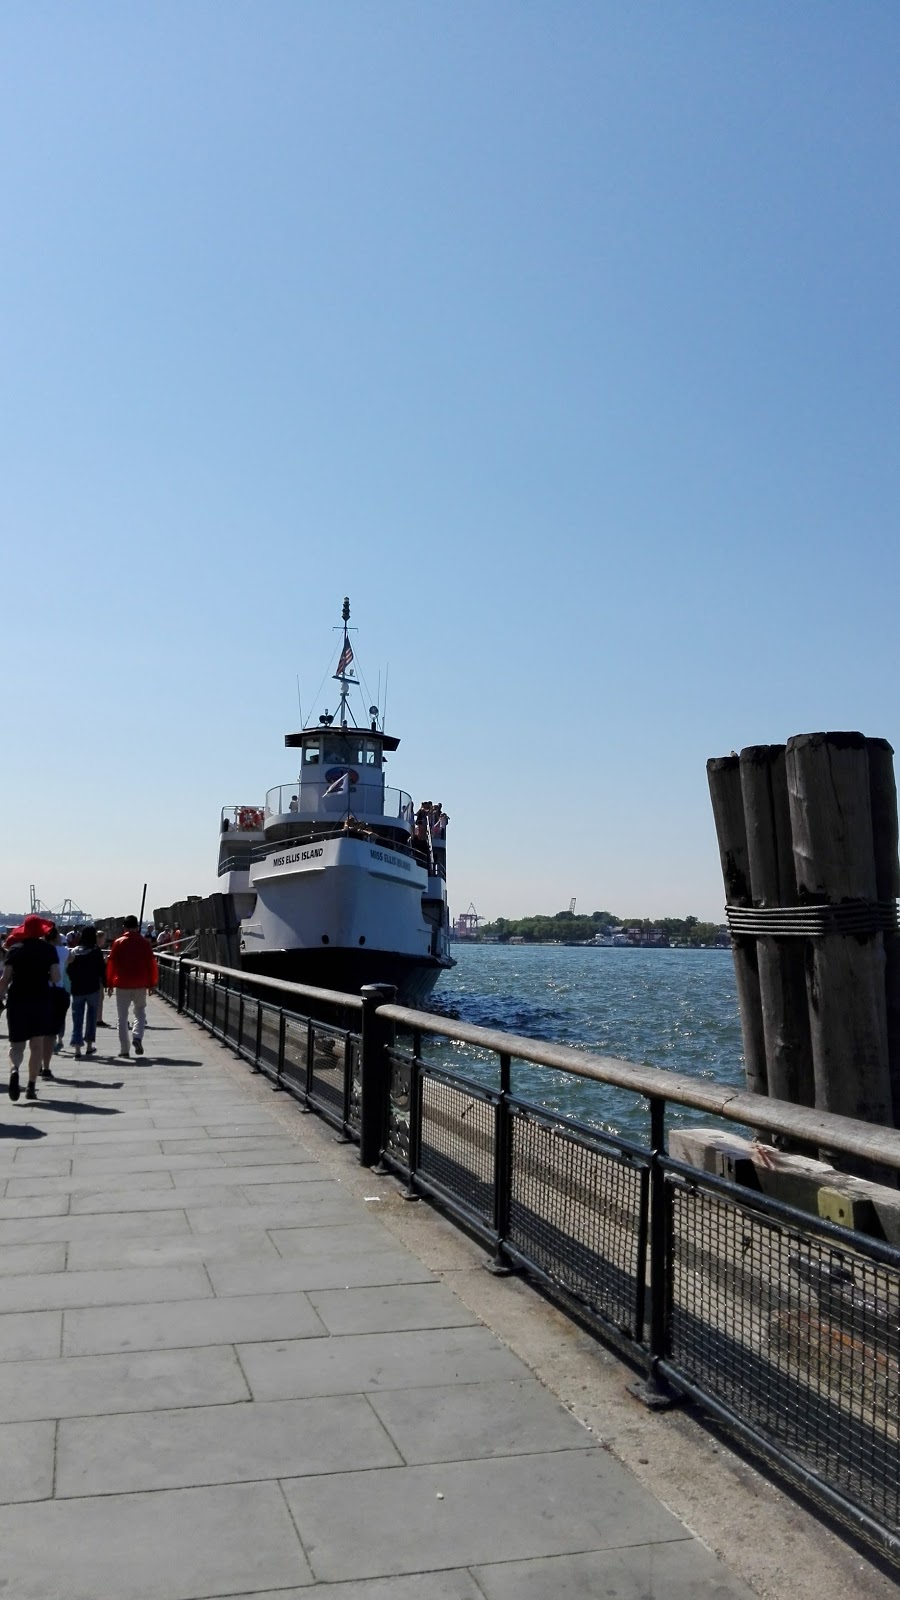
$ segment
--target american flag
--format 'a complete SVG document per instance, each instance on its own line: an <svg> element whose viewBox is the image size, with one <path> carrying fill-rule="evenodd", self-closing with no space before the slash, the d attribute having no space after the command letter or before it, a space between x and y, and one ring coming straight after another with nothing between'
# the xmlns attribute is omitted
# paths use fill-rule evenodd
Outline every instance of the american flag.
<svg viewBox="0 0 900 1600"><path fill-rule="evenodd" d="M336 678L346 673L354 658L351 644L349 640L346 639L337 664Z"/></svg>

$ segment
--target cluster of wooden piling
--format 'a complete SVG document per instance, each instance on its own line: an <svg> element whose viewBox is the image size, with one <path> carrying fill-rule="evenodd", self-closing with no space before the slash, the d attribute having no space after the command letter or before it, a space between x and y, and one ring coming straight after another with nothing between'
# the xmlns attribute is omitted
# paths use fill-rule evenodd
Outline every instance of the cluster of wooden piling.
<svg viewBox="0 0 900 1600"><path fill-rule="evenodd" d="M707 768L732 932L748 1086L754 1092L888 1126L900 1126L900 936L895 929L899 886L897 798L891 745L858 733L816 733L794 736L784 745L754 746L708 762ZM755 908L764 915L742 917L739 908Z"/></svg>

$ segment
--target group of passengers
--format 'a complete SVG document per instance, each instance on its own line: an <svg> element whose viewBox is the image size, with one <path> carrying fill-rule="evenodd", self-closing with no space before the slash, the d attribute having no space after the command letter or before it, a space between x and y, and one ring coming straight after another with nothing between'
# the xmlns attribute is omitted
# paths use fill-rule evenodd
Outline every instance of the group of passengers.
<svg viewBox="0 0 900 1600"><path fill-rule="evenodd" d="M28 1046L28 1081L25 1093L28 1100L37 1099L37 1077L52 1080L51 1057L63 1049L67 1014L72 1010L71 1046L77 1059L96 1054L96 1028L109 1025L102 1021L103 994L116 992L120 1056L143 1055L147 991L156 987L159 971L151 942L141 934L136 916L125 917L122 932L104 954L103 933L90 923L62 935L54 922L32 912L3 941L0 981L0 1007L6 1004L10 1068L8 1092L13 1102L20 1098L19 1070ZM128 1018L133 1008L134 1024Z"/></svg>
<svg viewBox="0 0 900 1600"><path fill-rule="evenodd" d="M441 876L445 876L446 846L446 830L449 818L442 808L441 802L423 801L415 814L412 830L411 843L415 857L420 864L435 871Z"/></svg>

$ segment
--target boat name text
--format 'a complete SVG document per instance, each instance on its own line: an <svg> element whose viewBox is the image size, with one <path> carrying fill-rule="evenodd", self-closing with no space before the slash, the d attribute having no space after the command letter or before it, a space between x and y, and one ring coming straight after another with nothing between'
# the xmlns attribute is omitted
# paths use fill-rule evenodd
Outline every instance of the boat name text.
<svg viewBox="0 0 900 1600"><path fill-rule="evenodd" d="M411 871L411 863L409 859L398 857L392 854L380 850L373 847L370 850L370 857L373 859L409 872Z"/></svg>
<svg viewBox="0 0 900 1600"><path fill-rule="evenodd" d="M302 850L274 858L271 866L275 867L302 862L321 857L324 853L321 847Z"/></svg>

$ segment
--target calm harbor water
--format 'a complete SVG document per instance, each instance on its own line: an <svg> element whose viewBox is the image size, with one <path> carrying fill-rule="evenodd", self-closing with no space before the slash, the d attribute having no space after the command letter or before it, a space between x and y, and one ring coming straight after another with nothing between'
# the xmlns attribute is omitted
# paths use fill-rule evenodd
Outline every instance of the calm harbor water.
<svg viewBox="0 0 900 1600"><path fill-rule="evenodd" d="M650 950L463 944L453 946L458 964L433 993L429 1008L467 1022L534 1037L743 1087L742 1047L732 959L728 950ZM643 1098L524 1063L513 1063L514 1090L538 1104L623 1135L646 1135L648 1120ZM425 1048L428 1059L467 1069L474 1078L495 1082L495 1056L449 1043ZM695 1125L710 1121L699 1113L670 1108L668 1126Z"/></svg>

